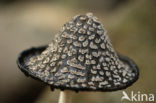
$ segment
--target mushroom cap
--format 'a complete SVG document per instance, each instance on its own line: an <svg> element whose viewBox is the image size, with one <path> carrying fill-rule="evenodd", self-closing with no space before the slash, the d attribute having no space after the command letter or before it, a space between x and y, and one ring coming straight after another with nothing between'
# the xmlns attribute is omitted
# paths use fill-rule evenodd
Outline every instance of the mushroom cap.
<svg viewBox="0 0 156 103"><path fill-rule="evenodd" d="M135 63L130 59L115 52L110 41L105 29L98 19L90 13L85 14L87 15L78 15L64 25L60 32L56 36L52 42L47 46L37 47L39 48L33 48L23 51L19 56L17 62L20 69L27 75L44 82L45 83L50 85L52 89L57 88L62 90L67 89L78 91L113 91L117 90L124 89L131 85L138 79L139 73L138 69Z"/></svg>

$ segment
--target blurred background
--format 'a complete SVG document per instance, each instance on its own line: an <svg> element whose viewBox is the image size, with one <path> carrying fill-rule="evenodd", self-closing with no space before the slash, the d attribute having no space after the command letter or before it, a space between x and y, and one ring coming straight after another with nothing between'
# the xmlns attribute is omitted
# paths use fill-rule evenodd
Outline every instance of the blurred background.
<svg viewBox="0 0 156 103"><path fill-rule="evenodd" d="M0 69L0 103L57 103L60 90L56 90L53 92L50 91L50 87L47 86L42 83L27 77L18 69L16 62L17 57L20 52L25 49L29 48L33 46L38 46L50 43L56 33L60 30L61 26L69 20L74 16L78 14L85 14L88 12L93 12L93 14L97 16L107 30L113 45L116 50L122 54L127 56L131 58L136 62L139 67L140 71L140 76L139 80L130 87L125 90L129 95L131 91L145 93L147 94L150 93L156 94L156 28L156 0L1 0L0 3ZM73 95L73 103L119 103L122 96L122 89L121 91L111 92L81 92ZM125 103L129 103L126 100Z"/></svg>

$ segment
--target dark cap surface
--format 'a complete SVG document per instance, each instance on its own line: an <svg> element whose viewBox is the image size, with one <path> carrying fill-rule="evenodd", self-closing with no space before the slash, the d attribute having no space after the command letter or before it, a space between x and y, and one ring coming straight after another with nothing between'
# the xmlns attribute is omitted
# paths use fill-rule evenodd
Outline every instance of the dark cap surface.
<svg viewBox="0 0 156 103"><path fill-rule="evenodd" d="M53 88L68 89L77 90L88 90L92 91L93 90L110 91L122 89L127 87L137 80L138 76L138 70L134 62L127 58L123 56L117 54L114 50L111 44L108 36L106 33L106 31L96 17L89 13L88 14L75 16L74 18L65 24L60 32L56 36L53 42L49 44L49 46L45 49L40 50L39 48L34 51L30 57L29 53L24 61L23 59L24 64L26 68L25 72L28 72L28 75L34 76L36 78L48 84ZM29 52L32 50L30 48ZM21 57L22 59L22 54Z"/></svg>

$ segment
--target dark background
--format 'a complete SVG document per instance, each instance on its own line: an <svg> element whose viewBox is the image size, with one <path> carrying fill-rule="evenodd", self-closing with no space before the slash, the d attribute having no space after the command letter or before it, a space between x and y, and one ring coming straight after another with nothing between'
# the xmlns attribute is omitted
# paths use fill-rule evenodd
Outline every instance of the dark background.
<svg viewBox="0 0 156 103"><path fill-rule="evenodd" d="M97 16L104 25L107 30L113 45L116 50L121 53L133 59L138 65L140 69L140 77L138 81L134 85L130 87L125 90L129 95L131 91L145 93L147 94L150 93L156 94L156 11L156 0L2 0L0 3L0 103L56 103L58 99L59 91L58 89L53 92L51 92L49 87L44 85L44 84L30 78L25 77L23 73L19 70L16 64L16 60L19 53L23 50L33 46L37 46L46 44L50 43L56 33L60 30L61 26L77 14L86 14L86 12L93 12L93 14ZM114 92L81 92L77 94L73 95L73 103L119 103L122 96L122 91L118 91Z"/></svg>

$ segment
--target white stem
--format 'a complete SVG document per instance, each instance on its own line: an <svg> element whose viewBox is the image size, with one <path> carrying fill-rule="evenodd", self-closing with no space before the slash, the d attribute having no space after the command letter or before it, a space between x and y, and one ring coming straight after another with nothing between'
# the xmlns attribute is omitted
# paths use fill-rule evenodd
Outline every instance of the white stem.
<svg viewBox="0 0 156 103"><path fill-rule="evenodd" d="M61 91L60 93L59 102L57 103L71 103L72 101L72 91L66 90L65 91Z"/></svg>

